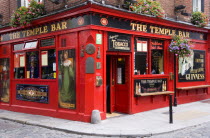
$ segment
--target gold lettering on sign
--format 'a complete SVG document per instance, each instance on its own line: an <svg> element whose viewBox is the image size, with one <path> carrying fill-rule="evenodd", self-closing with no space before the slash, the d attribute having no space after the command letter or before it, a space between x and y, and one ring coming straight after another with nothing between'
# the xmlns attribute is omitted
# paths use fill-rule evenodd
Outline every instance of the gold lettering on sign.
<svg viewBox="0 0 210 138"><path fill-rule="evenodd" d="M65 29L67 29L67 22L60 22L62 23L51 24L51 31L57 31Z"/></svg>
<svg viewBox="0 0 210 138"><path fill-rule="evenodd" d="M136 31L140 31L147 32L147 25L138 24L134 23L131 23L130 26L132 26L132 30Z"/></svg>

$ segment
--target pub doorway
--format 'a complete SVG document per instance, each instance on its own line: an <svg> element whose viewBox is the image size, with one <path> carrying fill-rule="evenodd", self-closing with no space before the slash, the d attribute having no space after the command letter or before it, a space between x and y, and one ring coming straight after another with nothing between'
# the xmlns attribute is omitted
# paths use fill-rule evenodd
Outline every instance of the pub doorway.
<svg viewBox="0 0 210 138"><path fill-rule="evenodd" d="M107 109L107 113L119 112L120 113L129 113L129 97L130 99L129 92L129 74L130 76L129 69L129 64L128 66L129 60L129 56L123 55L124 56L114 55L108 55L107 57L106 70L107 74L106 75L106 91L107 97L106 101Z"/></svg>

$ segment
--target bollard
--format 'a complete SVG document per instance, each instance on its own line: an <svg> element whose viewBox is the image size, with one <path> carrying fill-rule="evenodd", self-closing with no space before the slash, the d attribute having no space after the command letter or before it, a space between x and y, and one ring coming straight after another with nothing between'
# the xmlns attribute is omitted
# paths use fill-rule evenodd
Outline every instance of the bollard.
<svg viewBox="0 0 210 138"><path fill-rule="evenodd" d="M172 102L172 95L169 95L169 123L173 124L173 115Z"/></svg>

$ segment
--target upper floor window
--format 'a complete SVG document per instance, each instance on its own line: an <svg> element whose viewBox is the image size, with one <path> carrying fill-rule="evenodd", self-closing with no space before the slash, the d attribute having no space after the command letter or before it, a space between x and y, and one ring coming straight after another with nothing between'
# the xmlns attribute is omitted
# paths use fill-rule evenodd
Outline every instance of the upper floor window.
<svg viewBox="0 0 210 138"><path fill-rule="evenodd" d="M27 7L29 6L30 0L18 0L18 7L24 6ZM42 2L44 0L34 0L37 2Z"/></svg>
<svg viewBox="0 0 210 138"><path fill-rule="evenodd" d="M193 0L193 12L197 11L204 12L204 0Z"/></svg>

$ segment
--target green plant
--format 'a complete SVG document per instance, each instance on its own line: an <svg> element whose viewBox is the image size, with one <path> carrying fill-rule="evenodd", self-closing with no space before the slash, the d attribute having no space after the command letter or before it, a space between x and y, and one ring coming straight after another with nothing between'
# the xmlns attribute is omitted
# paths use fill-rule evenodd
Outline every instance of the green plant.
<svg viewBox="0 0 210 138"><path fill-rule="evenodd" d="M197 12L193 12L192 15L191 19L191 23L197 26L198 27L203 27L207 26L208 22L208 18L207 17L204 13L196 11Z"/></svg>
<svg viewBox="0 0 210 138"><path fill-rule="evenodd" d="M133 5L130 5L130 9L135 12L138 13L150 15L157 16L155 17L163 18L165 14L165 13L161 6L159 2L150 0L137 0L137 3Z"/></svg>
<svg viewBox="0 0 210 138"><path fill-rule="evenodd" d="M190 56L192 48L191 50L191 46L189 40L188 40L177 35L176 35L171 38L173 38L169 46L169 50L170 52L175 54L177 56L181 57Z"/></svg>
<svg viewBox="0 0 210 138"><path fill-rule="evenodd" d="M42 3L38 2L37 2L34 0L30 0L29 6L28 8L23 6L24 7L21 7L14 12L11 19L10 24L12 27L16 27L20 26L24 27L25 26L30 25L30 24L34 17L35 18L45 14L44 5Z"/></svg>

